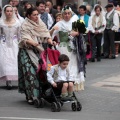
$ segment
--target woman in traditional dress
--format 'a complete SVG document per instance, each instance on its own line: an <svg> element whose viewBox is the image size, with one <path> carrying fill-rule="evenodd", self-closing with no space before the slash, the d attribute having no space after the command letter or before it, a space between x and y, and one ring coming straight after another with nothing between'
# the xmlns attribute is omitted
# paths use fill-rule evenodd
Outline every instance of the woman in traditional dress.
<svg viewBox="0 0 120 120"><path fill-rule="evenodd" d="M70 47L69 44L70 44L69 39L70 37L70 39L76 36L79 36L79 32L72 30L72 24L73 22L78 20L78 17L77 19L72 15L74 14L71 8L67 6L65 6L62 10L62 12L63 20L62 20L57 23L56 23L55 27L59 29L57 31L56 29L53 33L52 37L54 38L54 36L57 36L58 34L60 43L58 49L59 50L61 54L65 54L69 56L70 60L70 62L69 66L71 71L70 72L73 76L74 82L75 80L75 82L76 87L77 85L76 90L82 90L80 89L84 90L84 87L83 82L85 81L84 76L84 71L82 71L78 72L78 68L79 64L77 64L77 56L74 52Z"/></svg>
<svg viewBox="0 0 120 120"><path fill-rule="evenodd" d="M18 20L21 24L24 22L24 18L20 16L20 14L18 12L18 8L17 7L13 7L15 14Z"/></svg>
<svg viewBox="0 0 120 120"><path fill-rule="evenodd" d="M45 25L42 21L38 16L39 13L38 12L36 8L31 8L29 9L28 9L26 14L26 18L22 25L21 30L21 40L19 44L20 49L19 50L18 60L19 76L19 92L21 93L25 93L27 100L29 104L33 104L33 100L38 97L39 97L40 92L39 83L37 75L37 69L39 62L38 64L39 58L39 53L43 51L42 43L46 43L53 44L51 37L48 30Z"/></svg>
<svg viewBox="0 0 120 120"><path fill-rule="evenodd" d="M17 81L18 79L18 64L17 60L18 50L19 32L20 24L15 15L13 9L11 5L8 5L4 6L4 7L2 11L2 15L0 21L0 80L5 80L6 82L7 88L9 89L13 88L12 87L11 81Z"/></svg>

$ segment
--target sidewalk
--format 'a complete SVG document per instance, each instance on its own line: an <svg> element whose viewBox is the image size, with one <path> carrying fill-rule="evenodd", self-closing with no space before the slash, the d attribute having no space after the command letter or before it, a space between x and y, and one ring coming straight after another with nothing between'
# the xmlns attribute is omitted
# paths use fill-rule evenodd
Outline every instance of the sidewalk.
<svg viewBox="0 0 120 120"><path fill-rule="evenodd" d="M96 83L91 86L98 87L99 87L111 90L118 92L120 92L120 75L116 75L118 76L115 76L105 79L102 81Z"/></svg>

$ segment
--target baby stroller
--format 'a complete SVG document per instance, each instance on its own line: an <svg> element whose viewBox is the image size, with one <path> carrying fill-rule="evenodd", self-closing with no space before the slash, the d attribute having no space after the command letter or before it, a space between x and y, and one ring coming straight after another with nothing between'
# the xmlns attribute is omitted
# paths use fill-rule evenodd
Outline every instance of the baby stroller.
<svg viewBox="0 0 120 120"><path fill-rule="evenodd" d="M51 111L54 112L59 112L61 111L61 107L66 103L70 103L71 101L71 107L73 111L81 111L82 107L81 103L78 100L74 92L73 91L73 95L72 98L67 98L69 99L62 100L60 96L61 92L61 90L57 92L57 90L56 92L50 83L48 83L47 78L47 71L50 70L50 66L57 64L58 64L58 58L60 54L59 51L48 48L41 54L41 56L39 62L39 67L37 73L38 73L39 81L39 87L40 85L39 89L40 93L38 98L34 99L34 106L37 108L41 107L40 108L44 107L45 103L45 101L51 104Z"/></svg>

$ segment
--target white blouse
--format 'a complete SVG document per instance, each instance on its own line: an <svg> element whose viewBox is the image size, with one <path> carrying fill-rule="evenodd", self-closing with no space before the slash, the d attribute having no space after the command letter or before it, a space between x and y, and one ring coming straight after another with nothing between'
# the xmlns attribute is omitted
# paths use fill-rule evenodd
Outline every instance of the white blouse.
<svg viewBox="0 0 120 120"><path fill-rule="evenodd" d="M68 81L73 81L73 78L71 74L67 74L67 73L66 69L61 69L61 67L58 67L58 77L55 81L53 77L53 76L55 69L55 68L56 67L52 66L50 71L47 72L47 78L49 83L53 84L55 82Z"/></svg>

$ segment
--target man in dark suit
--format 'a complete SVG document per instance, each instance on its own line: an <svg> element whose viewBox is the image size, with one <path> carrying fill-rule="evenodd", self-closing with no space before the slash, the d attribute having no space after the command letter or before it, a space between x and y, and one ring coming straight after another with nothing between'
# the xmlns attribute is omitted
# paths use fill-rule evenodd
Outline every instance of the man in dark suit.
<svg viewBox="0 0 120 120"><path fill-rule="evenodd" d="M57 10L53 8L53 4L51 0L47 0L46 3L46 8L47 6L50 10L50 13L54 20L55 20L55 17L58 12Z"/></svg>
<svg viewBox="0 0 120 120"><path fill-rule="evenodd" d="M24 10L20 5L20 0L10 0L12 1L12 5L13 7L17 7L18 9L18 13L21 15L19 16L25 17L24 14Z"/></svg>

